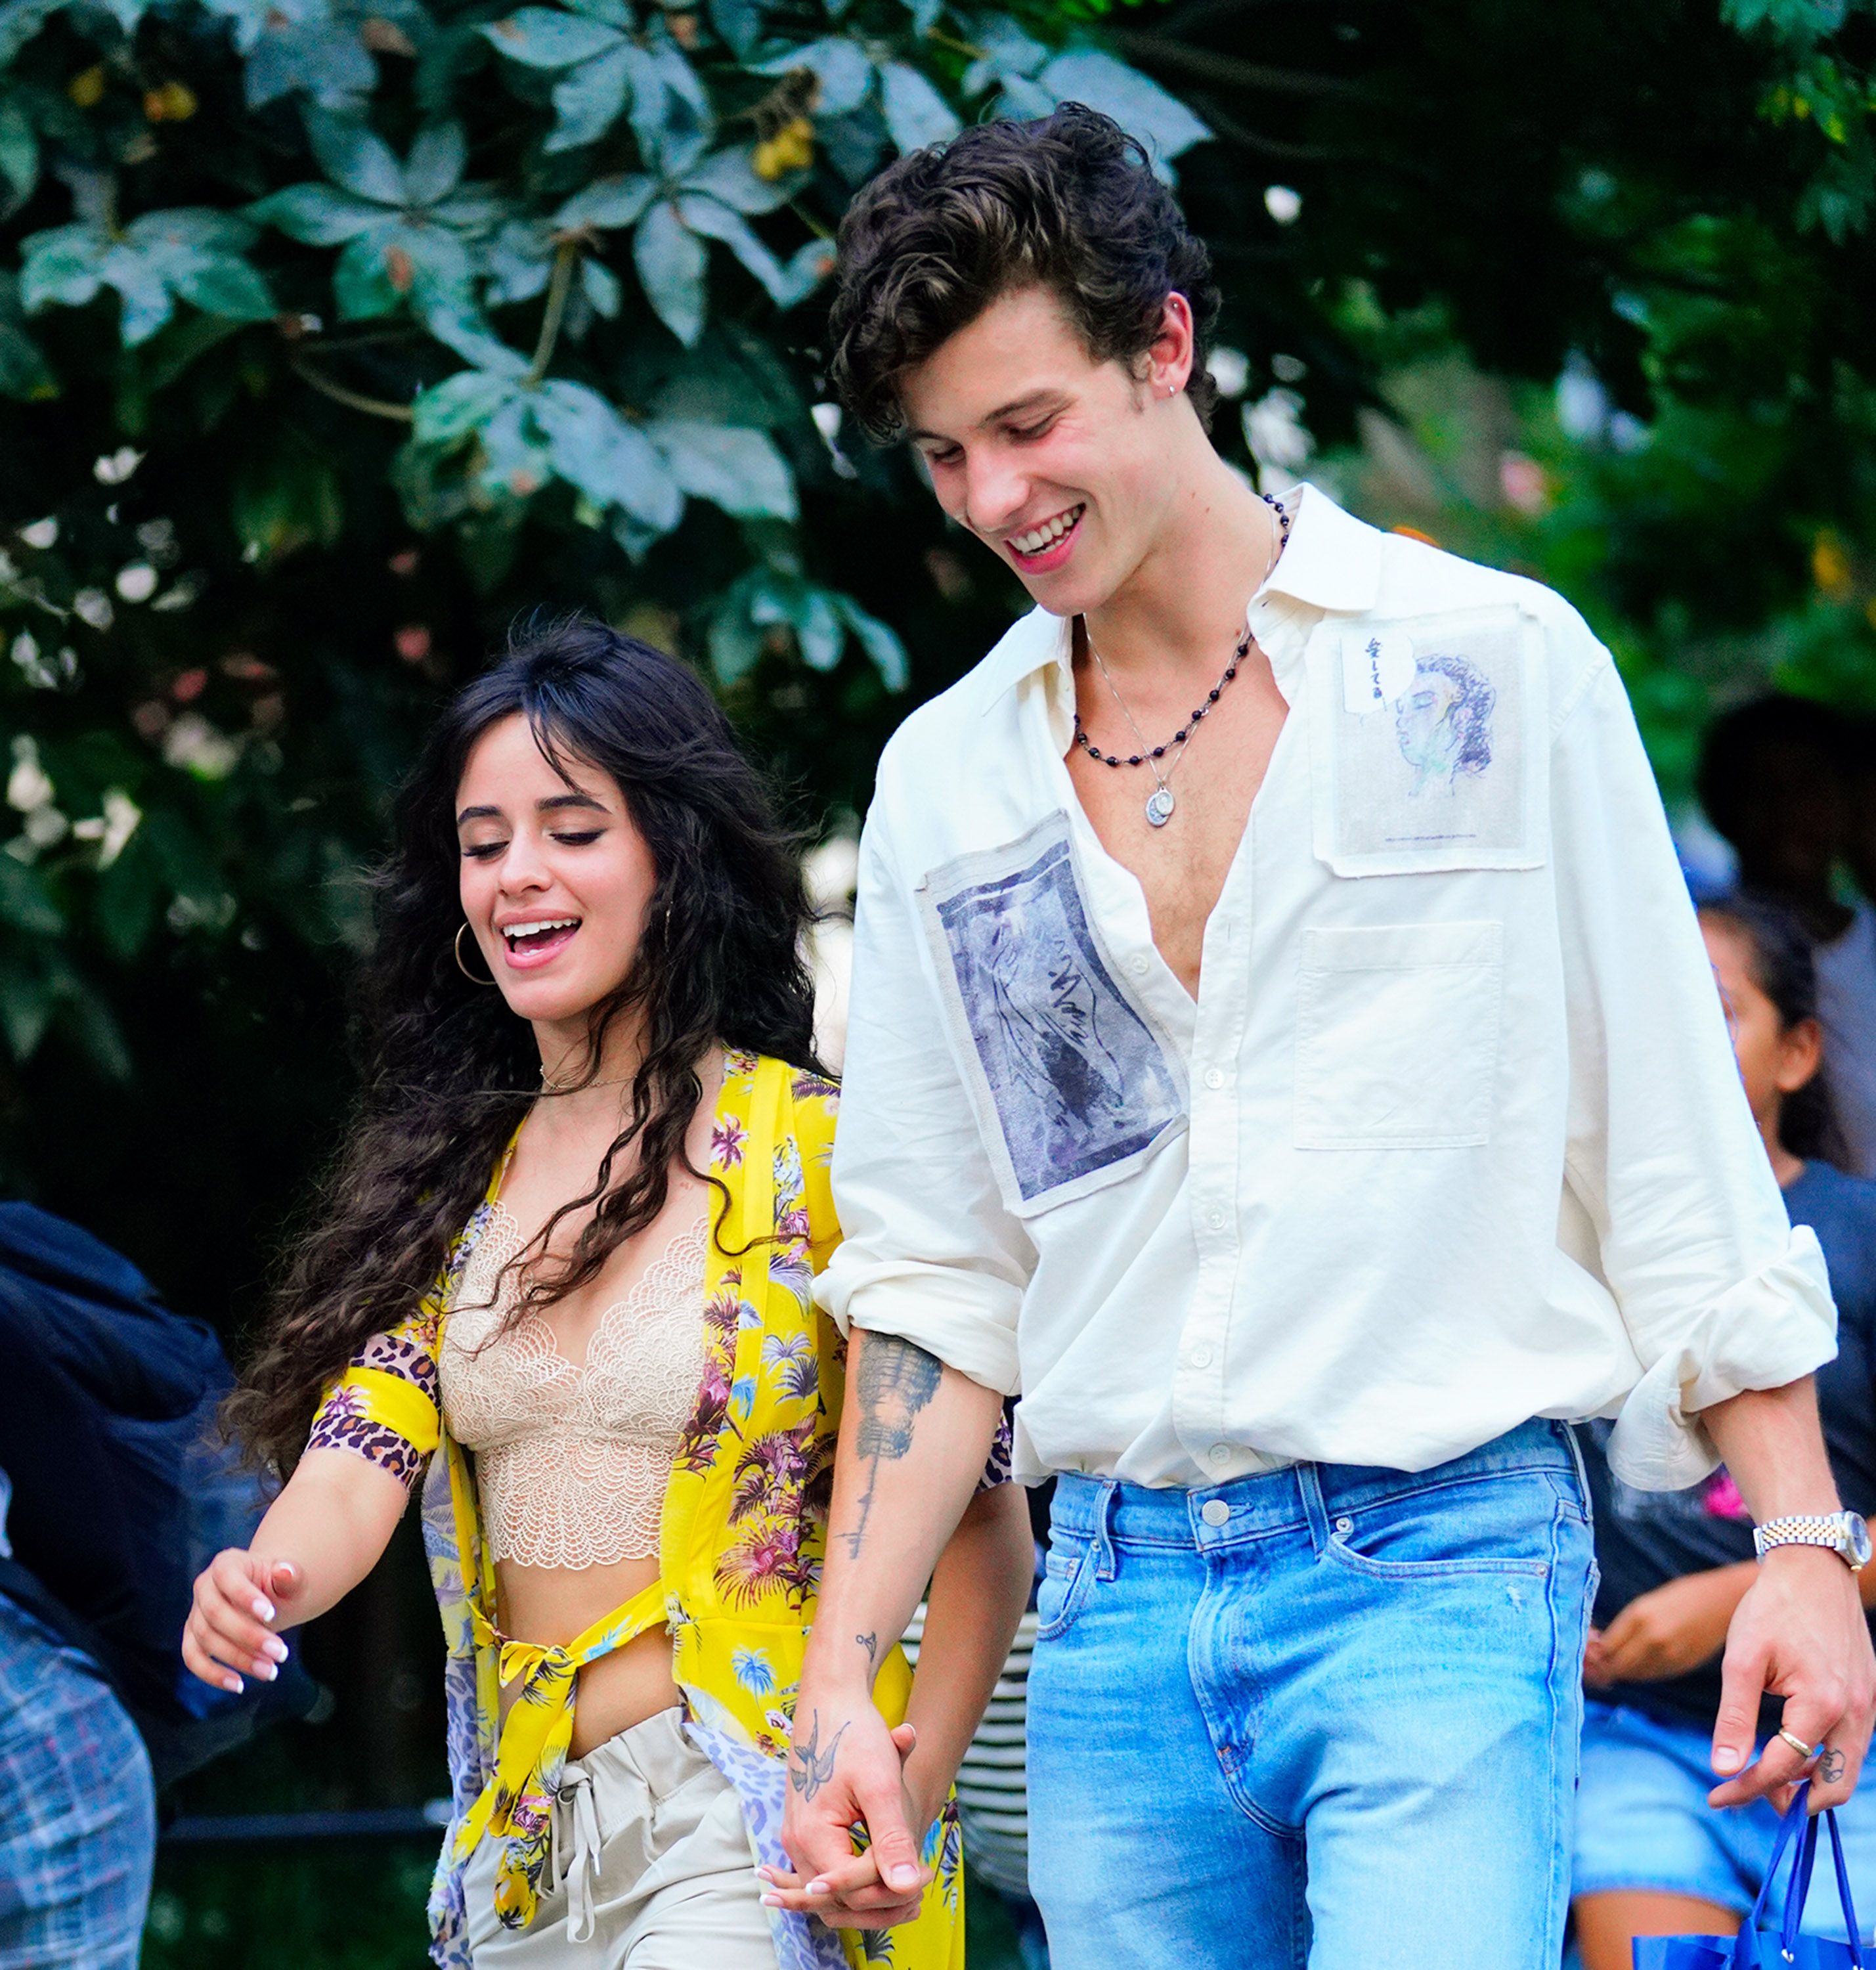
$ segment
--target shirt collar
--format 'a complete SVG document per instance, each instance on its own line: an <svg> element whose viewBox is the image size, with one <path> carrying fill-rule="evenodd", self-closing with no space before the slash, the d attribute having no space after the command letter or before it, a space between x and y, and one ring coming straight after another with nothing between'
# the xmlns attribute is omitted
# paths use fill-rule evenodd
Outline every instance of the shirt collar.
<svg viewBox="0 0 1876 1970"><path fill-rule="evenodd" d="M1362 613L1372 609L1378 599L1383 534L1348 513L1317 487L1301 486L1287 545L1259 595L1282 595L1324 612ZM1067 675L1071 649L1071 619L1052 616L1039 606L1016 623L984 660L980 674L984 694L980 709L986 716L1017 683L1053 662Z"/></svg>

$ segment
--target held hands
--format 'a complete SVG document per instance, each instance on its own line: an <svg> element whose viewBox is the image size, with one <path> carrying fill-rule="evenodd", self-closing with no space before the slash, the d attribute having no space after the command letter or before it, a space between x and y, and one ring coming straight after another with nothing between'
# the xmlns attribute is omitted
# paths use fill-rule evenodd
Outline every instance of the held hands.
<svg viewBox="0 0 1876 1970"><path fill-rule="evenodd" d="M1714 1736L1712 1766L1720 1773L1738 1773L1708 1795L1712 1805L1727 1807L1767 1796L1784 1810L1796 1780L1810 1777L1809 1808L1814 1811L1842 1804L1855 1788L1876 1715L1876 1667L1855 1575L1831 1552L1794 1546L1768 1552L1731 1621L1722 1669L1723 1692ZM1815 1754L1804 1757L1781 1736L1772 1738L1757 1763L1750 1764L1762 1691L1785 1698L1783 1726Z"/></svg>
<svg viewBox="0 0 1876 1970"><path fill-rule="evenodd" d="M287 1658L287 1647L272 1630L294 1622L291 1603L304 1589L301 1569L291 1561L269 1561L246 1549L228 1549L219 1554L195 1580L193 1606L184 1628L181 1648L184 1664L197 1678L214 1687L239 1694L246 1673L271 1682Z"/></svg>
<svg viewBox="0 0 1876 1970"><path fill-rule="evenodd" d="M782 1838L795 1867L792 1874L761 1868L766 1905L814 1914L831 1926L884 1929L917 1916L931 1871L920 1864L921 1835L937 1810L926 1813L907 1785L906 1763L916 1744L916 1731L909 1724L890 1730L863 1689L837 1712L821 1705L798 1715L788 1761L789 1785ZM870 1842L864 1852L854 1852L852 1829L863 1824Z"/></svg>

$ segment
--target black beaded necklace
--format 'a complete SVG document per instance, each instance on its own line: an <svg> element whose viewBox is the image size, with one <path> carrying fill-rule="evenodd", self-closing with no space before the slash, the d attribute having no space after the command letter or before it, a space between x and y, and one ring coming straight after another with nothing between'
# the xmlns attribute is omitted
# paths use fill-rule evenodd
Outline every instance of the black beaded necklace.
<svg viewBox="0 0 1876 1970"><path fill-rule="evenodd" d="M1163 827L1173 814L1175 802L1169 782L1184 757L1184 749L1197 725L1204 719L1236 675L1253 643L1253 633L1247 626L1217 684L1210 690L1205 701L1191 712L1186 723L1166 742L1149 748L1091 638L1087 645L1126 720L1142 745L1142 750L1130 756L1104 753L1090 740L1077 706L1074 716L1074 743L1097 762L1111 768L1147 766L1153 773L1156 787L1146 802L1146 818L1154 828ZM1287 542L1292 518L1280 502L1270 494L1260 495L1273 511L1278 523L1277 544L1259 587L1267 581ZM1162 775L1156 763L1175 747L1179 750L1170 768Z"/></svg>

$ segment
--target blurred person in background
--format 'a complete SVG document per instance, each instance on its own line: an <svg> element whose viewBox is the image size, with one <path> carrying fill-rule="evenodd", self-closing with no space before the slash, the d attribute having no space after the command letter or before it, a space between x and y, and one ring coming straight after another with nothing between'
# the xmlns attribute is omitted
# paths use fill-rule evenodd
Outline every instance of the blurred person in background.
<svg viewBox="0 0 1876 1970"><path fill-rule="evenodd" d="M158 1790L246 1738L261 1721L309 1709L319 1692L299 1672L243 1695L206 1689L185 1673L180 1647L195 1569L222 1543L251 1535L266 1503L267 1489L216 1439L213 1420L233 1379L213 1331L168 1309L131 1262L83 1229L22 1202L0 1209L0 1965L11 1970L129 1970L137 1962L154 1861Z"/></svg>
<svg viewBox="0 0 1876 1970"><path fill-rule="evenodd" d="M451 701L401 798L397 848L382 881L364 1104L282 1288L272 1332L233 1409L237 1425L292 1476L249 1546L223 1552L198 1579L187 1651L198 1676L232 1690L284 1660L275 1630L333 1605L376 1564L417 1484L445 1632L454 1809L429 1910L438 1963L486 1970L577 1961L607 1970L788 1970L840 1960L824 1929L763 1904L755 1861L775 1859L783 1798L824 1784L837 1732L795 1715L794 1699L818 1573L845 1376L867 1388L871 1351L844 1351L808 1289L840 1236L827 1185L837 1091L814 1057L802 876L761 782L699 681L668 657L578 619L536 634ZM894 1633L866 1636L931 1886L877 1915L890 1943L851 1939L848 1959L945 1970L962 1960L960 1842L950 1780L1008 1650L1031 1573L1031 1541L1003 1444L937 1568L915 1692Z"/></svg>
<svg viewBox="0 0 1876 1970"><path fill-rule="evenodd" d="M1724 1467L1700 1485L1680 1492L1641 1492L1612 1475L1605 1455L1611 1425L1598 1421L1578 1428L1591 1481L1601 1579L1585 1661L1586 1708L1573 1876L1573 1910L1583 1970L1628 1970L1635 1936L1734 1933L1757 1894L1777 1828L1777 1813L1763 1799L1724 1813L1709 1809L1710 1747L1721 1696L1720 1658L1734 1610L1757 1573L1751 1517ZM1793 1223L1813 1227L1824 1252L1839 1312L1839 1354L1816 1372L1817 1397L1830 1464L1843 1504L1867 1515L1876 1511L1876 1185L1843 1172L1844 1146L1833 1110L1810 940L1794 911L1779 901L1743 896L1702 908L1700 924L1728 1012L1741 1078ZM1876 1787L1867 1773L1839 1816L1858 1913L1876 1915ZM1842 1936L1834 1879L1814 1889L1806 1927ZM1768 1697L1758 1720L1762 1741L1778 1731L1781 1706ZM1865 1567L1858 1583L1865 1609L1876 1603L1876 1567Z"/></svg>
<svg viewBox="0 0 1876 1970"><path fill-rule="evenodd" d="M1781 898L1797 915L1814 944L1819 1020L1829 1061L1833 1096L1850 1170L1876 1177L1876 792L1857 728L1840 713L1811 701L1775 694L1746 703L1715 720L1704 736L1696 789L1709 819L1737 852L1741 889ZM1845 866L1856 876L1865 899L1853 905L1838 892L1838 873Z"/></svg>

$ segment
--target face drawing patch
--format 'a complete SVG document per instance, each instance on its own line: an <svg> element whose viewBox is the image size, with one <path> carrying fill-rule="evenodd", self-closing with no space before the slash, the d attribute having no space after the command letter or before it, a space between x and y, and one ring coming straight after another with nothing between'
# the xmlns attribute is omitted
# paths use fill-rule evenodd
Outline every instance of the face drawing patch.
<svg viewBox="0 0 1876 1970"><path fill-rule="evenodd" d="M1489 678L1461 655L1437 653L1416 658L1414 679L1395 704L1394 721L1400 751L1415 775L1408 791L1409 798L1451 797L1463 776L1483 775L1492 764L1491 722L1497 694Z"/></svg>
<svg viewBox="0 0 1876 1970"><path fill-rule="evenodd" d="M1341 875L1410 872L1417 870L1536 866L1541 863L1544 747L1528 736L1541 727L1542 707L1536 701L1542 630L1514 607L1501 607L1348 630L1322 652L1317 707L1331 728L1313 766L1318 852Z"/></svg>
<svg viewBox="0 0 1876 1970"><path fill-rule="evenodd" d="M968 1041L967 1073L981 1119L994 1121L1006 1185L1023 1204L1058 1201L1117 1175L1184 1115L1182 1091L1160 1039L1118 983L1095 940L1076 881L1065 818L1057 814L1009 847L961 859L931 876L919 892L951 1021Z"/></svg>

